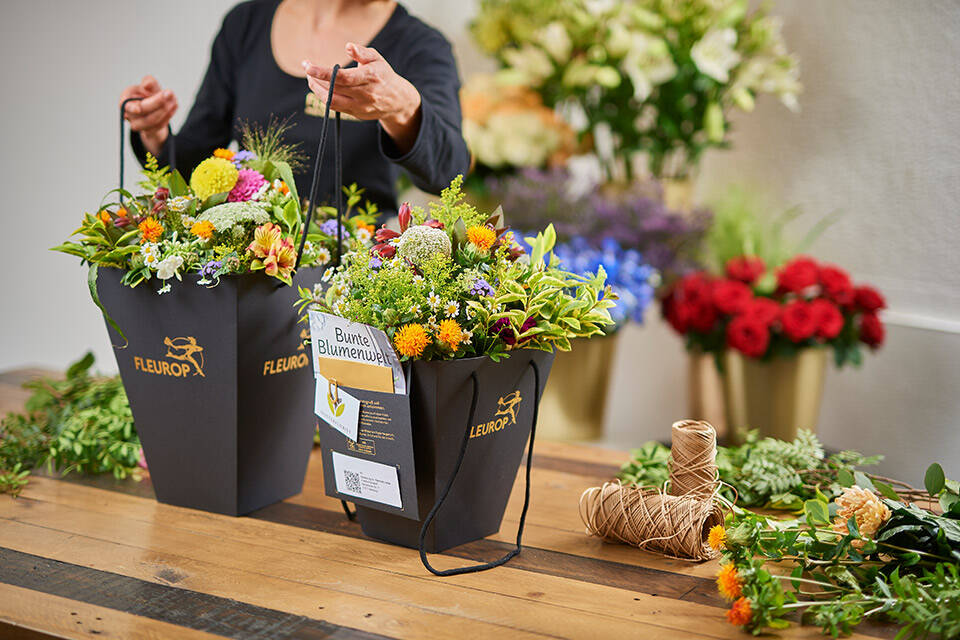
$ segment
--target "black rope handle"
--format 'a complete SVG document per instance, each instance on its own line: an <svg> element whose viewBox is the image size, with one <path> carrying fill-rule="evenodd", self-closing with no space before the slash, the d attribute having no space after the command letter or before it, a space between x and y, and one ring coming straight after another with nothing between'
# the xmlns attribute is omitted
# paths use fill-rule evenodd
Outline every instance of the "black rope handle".
<svg viewBox="0 0 960 640"><path fill-rule="evenodd" d="M125 132L125 110L128 103L135 101L140 101L144 99L140 97L131 97L122 101L120 107L119 175L120 200L122 205L123 199L124 182ZM169 121L167 125L168 135L167 144L169 148L170 161L169 166L172 172L176 170L176 157L175 136Z"/></svg>
<svg viewBox="0 0 960 640"><path fill-rule="evenodd" d="M421 562L428 571L437 576L443 577L478 572L501 566L520 553L522 546L522 536L530 500L531 469L536 427L539 409L540 371L536 363L532 359L528 364L534 370L535 396L533 419L529 440L525 473L525 498L517 530L516 547L500 558L491 562L445 570L437 570L429 563L424 546L428 528L448 495L458 474L465 456L478 398L478 380L475 372L470 374L473 384L473 391L468 421L454 470L439 497L420 528L418 547Z"/></svg>
<svg viewBox="0 0 960 640"><path fill-rule="evenodd" d="M327 140L327 129L336 78L340 68L340 64L335 64L332 70L320 139L313 172L311 186L308 196L308 210L294 268L299 268L310 225L314 214L320 171ZM337 248L335 262L336 267L340 265L342 236L341 226L342 222L341 189L342 158L341 135L341 115L338 110L335 114L335 174L337 197Z"/></svg>

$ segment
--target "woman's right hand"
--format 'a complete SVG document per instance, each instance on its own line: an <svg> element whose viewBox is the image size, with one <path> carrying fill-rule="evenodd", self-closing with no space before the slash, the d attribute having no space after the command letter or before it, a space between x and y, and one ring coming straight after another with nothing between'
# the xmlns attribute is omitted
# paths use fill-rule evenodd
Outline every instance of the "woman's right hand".
<svg viewBox="0 0 960 640"><path fill-rule="evenodd" d="M178 107L177 98L171 89L163 90L155 78L147 74L139 84L127 87L121 94L120 103L129 98L143 98L142 100L131 102L126 105L124 117L129 123L132 130L138 132L145 147L153 156L158 156L168 137L168 124Z"/></svg>

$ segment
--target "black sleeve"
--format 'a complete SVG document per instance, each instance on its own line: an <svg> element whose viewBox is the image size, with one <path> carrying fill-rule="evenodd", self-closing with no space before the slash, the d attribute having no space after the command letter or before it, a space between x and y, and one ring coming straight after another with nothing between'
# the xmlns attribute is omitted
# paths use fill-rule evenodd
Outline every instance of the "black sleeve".
<svg viewBox="0 0 960 640"><path fill-rule="evenodd" d="M227 14L212 46L210 62L185 123L175 136L176 166L182 175L188 178L194 167L211 154L217 148L227 146L231 141L235 102L235 80L233 70L237 68L237 52L249 25L249 11L246 3L236 7ZM141 164L145 161L146 151L138 133L131 132L132 147ZM161 166L170 164L169 144L165 144L158 159Z"/></svg>
<svg viewBox="0 0 960 640"><path fill-rule="evenodd" d="M421 119L419 131L412 148L406 154L401 154L392 139L380 128L380 149L387 158L406 170L417 187L429 193L438 194L459 174L467 175L470 163L469 151L461 133L462 119L459 98L460 81L450 44L438 33L431 30L427 38L418 38L415 51L404 63L404 77L416 87L421 97Z"/></svg>

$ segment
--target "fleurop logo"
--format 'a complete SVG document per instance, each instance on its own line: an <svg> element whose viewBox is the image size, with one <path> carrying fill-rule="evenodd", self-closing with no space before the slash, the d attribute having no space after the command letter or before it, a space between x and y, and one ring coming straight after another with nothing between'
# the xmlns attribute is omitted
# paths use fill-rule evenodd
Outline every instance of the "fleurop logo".
<svg viewBox="0 0 960 640"><path fill-rule="evenodd" d="M473 426L470 433L470 438L485 436L499 431L506 427L517 423L517 411L522 399L519 389L505 396L501 396L498 400L498 409L494 415L494 419L488 422Z"/></svg>
<svg viewBox="0 0 960 640"><path fill-rule="evenodd" d="M264 362L262 373L263 376L279 374L280 373L301 369L309 365L309 358L306 352L304 341L310 338L309 330L305 328L299 333L300 341L297 350L299 352L289 356L268 360Z"/></svg>
<svg viewBox="0 0 960 640"><path fill-rule="evenodd" d="M191 375L205 377L203 369L205 364L203 353L204 349L193 336L186 336L173 338L165 337L163 343L167 349L163 360L134 356L134 366L136 370L154 374L176 377L184 377Z"/></svg>

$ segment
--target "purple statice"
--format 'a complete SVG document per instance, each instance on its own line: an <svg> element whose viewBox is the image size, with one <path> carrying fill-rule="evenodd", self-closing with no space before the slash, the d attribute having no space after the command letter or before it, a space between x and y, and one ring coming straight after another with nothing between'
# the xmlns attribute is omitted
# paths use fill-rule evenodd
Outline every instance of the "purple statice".
<svg viewBox="0 0 960 640"><path fill-rule="evenodd" d="M585 239L577 237L567 243L557 245L553 252L560 259L560 267L579 275L596 274L601 266L607 274L607 282L619 298L610 312L617 329L630 320L642 324L644 313L654 298L655 288L659 280L659 276L655 268L648 264L641 253L633 249L623 249L616 240L609 238L602 239L600 248L594 248Z"/></svg>
<svg viewBox="0 0 960 640"><path fill-rule="evenodd" d="M584 193L573 193L570 188L571 176L565 169L543 170L527 169L512 175L487 178L485 185L490 200L500 203L508 214L511 226L525 233L535 233L553 222L560 244L579 239L595 250L601 250L606 239L613 240L624 250L634 250L641 253L644 260L667 278L682 274L698 266L693 257L712 218L708 211L702 210L687 213L670 210L664 203L661 185L651 181L626 184L600 184Z"/></svg>
<svg viewBox="0 0 960 640"><path fill-rule="evenodd" d="M469 292L471 295L478 296L494 296L495 291L488 281L483 278L477 278L474 282Z"/></svg>
<svg viewBox="0 0 960 640"><path fill-rule="evenodd" d="M336 238L337 234L337 228L338 224L336 219L331 218L327 220L320 225L320 231L328 236ZM349 237L349 233L345 226L344 227L341 223L340 228L344 239Z"/></svg>
<svg viewBox="0 0 960 640"><path fill-rule="evenodd" d="M234 154L232 160L233 164L239 168L244 163L251 160L256 159L257 155L252 152L247 150L240 150Z"/></svg>

